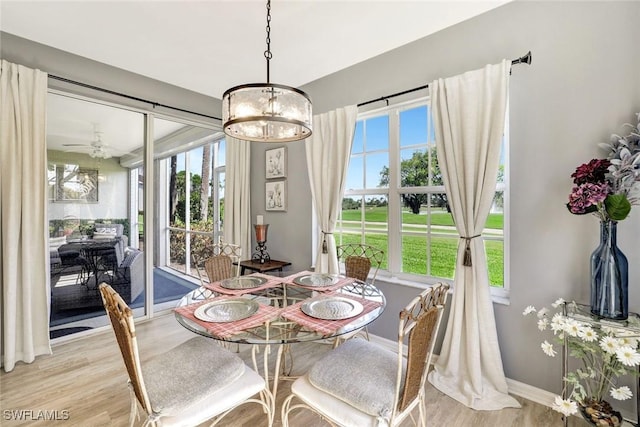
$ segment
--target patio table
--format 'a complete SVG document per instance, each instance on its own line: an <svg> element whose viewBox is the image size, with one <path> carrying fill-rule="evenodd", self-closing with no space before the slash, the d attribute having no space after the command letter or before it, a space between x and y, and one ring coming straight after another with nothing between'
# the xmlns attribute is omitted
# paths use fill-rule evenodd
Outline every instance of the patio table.
<svg viewBox="0 0 640 427"><path fill-rule="evenodd" d="M343 276L333 275L333 282L327 286L309 285L300 284L296 278L312 275L310 272L299 272L286 277L269 276L258 273L242 277L257 277L268 278L267 282L256 287L257 291L249 289L240 295L237 290L231 290L225 295L225 290L218 282L193 290L181 299L174 310L177 321L184 327L193 332L222 342L252 345L252 356L254 367L258 372L262 371L267 382L270 376L268 365L271 346L277 346L276 360L272 375L272 392L276 395L280 376L291 378L290 374L292 366L286 367L291 345L296 343L327 340L357 331L377 319L383 313L386 303L383 293L373 285ZM207 322L196 317L194 313L202 304L221 302L239 298L245 298L258 303L259 307L253 315L239 320L227 322ZM345 301L354 301L356 306L361 306L363 311L351 317L337 319L317 318L303 313L303 304L314 304L325 298L338 299ZM258 370L257 354L263 350L263 368Z"/></svg>

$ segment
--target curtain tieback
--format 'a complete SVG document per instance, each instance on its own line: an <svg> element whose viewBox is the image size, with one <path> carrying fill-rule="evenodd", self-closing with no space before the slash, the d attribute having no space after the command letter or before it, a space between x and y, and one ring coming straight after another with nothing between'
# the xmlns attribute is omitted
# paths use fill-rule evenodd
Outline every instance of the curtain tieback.
<svg viewBox="0 0 640 427"><path fill-rule="evenodd" d="M463 261L463 265L466 266L472 266L472 260L470 247L470 243L472 239L476 238L481 237L480 233L479 235L476 235L469 237L460 236L460 239L464 239L465 241L465 247Z"/></svg>
<svg viewBox="0 0 640 427"><path fill-rule="evenodd" d="M328 248L326 240L326 235L330 235L334 234L331 232L327 232L323 230L322 231L323 237L322 248L322 252L323 254L327 254L328 252Z"/></svg>

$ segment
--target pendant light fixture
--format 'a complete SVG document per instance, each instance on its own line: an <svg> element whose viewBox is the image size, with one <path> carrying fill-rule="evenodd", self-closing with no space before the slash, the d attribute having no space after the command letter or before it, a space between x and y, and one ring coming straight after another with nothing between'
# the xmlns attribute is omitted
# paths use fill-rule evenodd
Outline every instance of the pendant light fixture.
<svg viewBox="0 0 640 427"><path fill-rule="evenodd" d="M246 84L233 87L224 92L222 100L222 121L225 134L238 139L260 142L287 142L296 141L309 137L312 132L312 105L309 96L299 89L283 85L270 83L270 71L269 67L272 56L270 44L271 0L267 1L266 51L264 53L267 64L267 82Z"/></svg>

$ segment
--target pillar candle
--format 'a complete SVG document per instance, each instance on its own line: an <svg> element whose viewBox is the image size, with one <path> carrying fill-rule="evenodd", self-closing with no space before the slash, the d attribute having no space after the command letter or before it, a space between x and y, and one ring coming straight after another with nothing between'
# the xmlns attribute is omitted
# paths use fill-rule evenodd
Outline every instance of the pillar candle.
<svg viewBox="0 0 640 427"><path fill-rule="evenodd" d="M258 225L262 225L263 223L263 215L257 215L257 219L256 224Z"/></svg>

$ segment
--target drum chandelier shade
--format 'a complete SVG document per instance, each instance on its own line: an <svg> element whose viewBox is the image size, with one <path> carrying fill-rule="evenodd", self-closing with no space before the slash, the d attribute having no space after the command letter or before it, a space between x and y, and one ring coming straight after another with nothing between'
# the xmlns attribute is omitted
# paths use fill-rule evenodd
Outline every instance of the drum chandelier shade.
<svg viewBox="0 0 640 427"><path fill-rule="evenodd" d="M269 62L272 56L270 48L270 23L271 19L270 8L270 0L267 0L267 49L264 53L267 63L267 82L239 85L225 91L222 98L222 121L225 134L238 139L259 142L289 142L296 141L309 137L312 132L312 104L308 95L299 89L283 85L270 83Z"/></svg>
<svg viewBox="0 0 640 427"><path fill-rule="evenodd" d="M266 83L255 83L237 86L224 92L222 103L222 116L224 131L229 136L240 139L261 142L289 142L304 139L312 134L312 106L311 101L307 94L300 90L292 87L282 85Z"/></svg>

